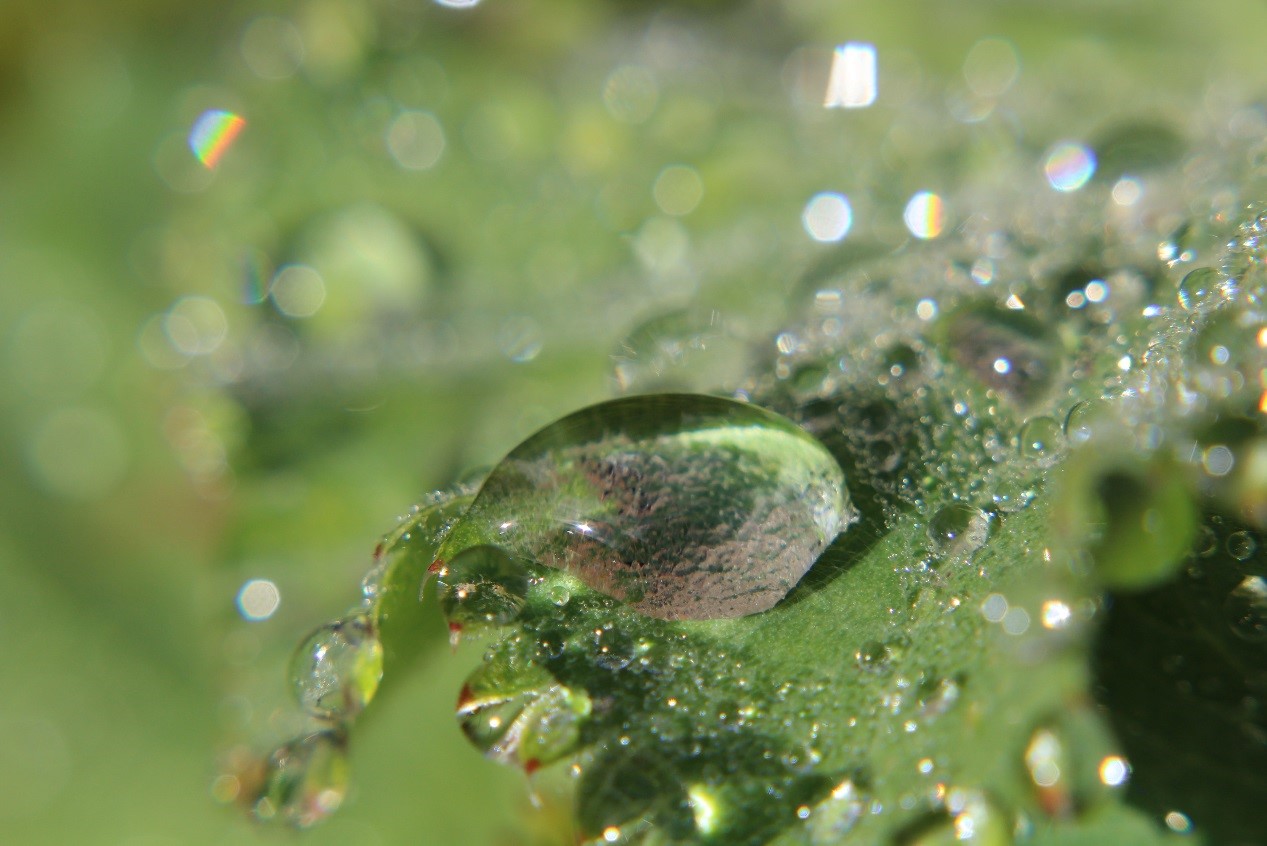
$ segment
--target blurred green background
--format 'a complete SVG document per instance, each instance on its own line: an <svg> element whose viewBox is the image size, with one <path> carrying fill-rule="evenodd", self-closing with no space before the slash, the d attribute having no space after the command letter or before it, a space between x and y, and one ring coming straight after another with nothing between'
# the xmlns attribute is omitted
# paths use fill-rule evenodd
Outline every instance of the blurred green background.
<svg viewBox="0 0 1267 846"><path fill-rule="evenodd" d="M1207 118L1264 93L1267 11L1261 2L943 2L888 4L810 0L668 3L486 0L458 9L428 0L313 0L207 3L166 0L10 0L0 3L0 695L0 842L177 844L291 840L287 832L253 826L232 803L234 766L296 730L285 687L285 658L303 632L352 605L375 540L419 497L491 462L551 418L611 394L610 354L637 323L688 303L721 307L735 333L759 341L799 308L797 278L860 240L900 248L902 203L917 189L947 194L950 224L971 212L953 201L966 190L1007 190L998 174L1064 138L1080 139L1125 116L1162 120L1195 139ZM533 810L522 775L484 761L458 736L451 705L479 647L450 653L437 641L408 682L374 705L353 743L354 786L340 814L304 837L314 843L572 843L564 809ZM870 109L826 110L822 104L833 45L850 40L877 45L881 95ZM816 242L801 220L808 200L822 190L848 195L854 219L843 246ZM210 168L194 157L187 140L199 116L214 108L242 116L246 126ZM274 583L281 601L255 621L234 600L256 578Z"/></svg>

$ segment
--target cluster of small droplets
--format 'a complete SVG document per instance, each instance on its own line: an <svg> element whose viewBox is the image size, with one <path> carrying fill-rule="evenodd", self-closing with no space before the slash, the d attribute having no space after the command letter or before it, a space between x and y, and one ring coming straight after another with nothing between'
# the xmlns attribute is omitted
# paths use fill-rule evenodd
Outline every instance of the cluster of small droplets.
<svg viewBox="0 0 1267 846"><path fill-rule="evenodd" d="M346 795L349 779L347 756L348 734L356 719L376 695L383 675L384 649L380 639L381 607L393 589L417 593L425 566L416 549L432 549L449 526L448 505L465 502L458 494L434 494L412 509L397 529L375 547L372 564L361 583L361 602L346 615L316 628L300 642L291 659L290 680L294 695L309 725L308 731L278 747L250 773L243 796L252 814L260 820L283 822L298 828L313 826L337 810Z"/></svg>

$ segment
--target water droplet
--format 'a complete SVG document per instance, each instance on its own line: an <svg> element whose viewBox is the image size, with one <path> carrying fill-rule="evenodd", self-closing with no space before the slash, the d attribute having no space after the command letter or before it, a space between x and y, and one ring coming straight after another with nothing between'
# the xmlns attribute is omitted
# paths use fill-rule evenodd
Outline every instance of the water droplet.
<svg viewBox="0 0 1267 846"><path fill-rule="evenodd" d="M1058 377L1062 359L1059 341L1052 330L1022 309L999 308L989 302L959 309L947 316L942 332L944 342L949 348L950 357L988 387L1021 406L1030 405L1048 392Z"/></svg>
<svg viewBox="0 0 1267 846"><path fill-rule="evenodd" d="M621 341L612 355L612 382L619 393L642 393L677 390L712 390L738 385L748 363L749 353L745 342L717 309L691 308L670 311L647 320L637 326Z"/></svg>
<svg viewBox="0 0 1267 846"><path fill-rule="evenodd" d="M338 809L346 795L349 774L345 739L341 732L327 731L309 735L279 747L269 758L255 790L250 794L251 810L258 819L284 822L299 828L307 828L321 821Z"/></svg>
<svg viewBox="0 0 1267 846"><path fill-rule="evenodd" d="M963 561L985 544L989 533L990 518L985 512L966 503L958 502L945 506L938 510L928 524L928 534L936 554L949 561Z"/></svg>
<svg viewBox="0 0 1267 846"><path fill-rule="evenodd" d="M501 762L517 764L530 773L541 767L562 759L578 749L581 725L591 712L591 702L585 692L562 685L541 665L498 651L470 677L459 696L457 714L462 729L469 741L488 757Z"/></svg>
<svg viewBox="0 0 1267 846"><path fill-rule="evenodd" d="M514 561L502 548L482 544L464 549L438 568L437 577L440 590L440 607L448 621L461 627L508 624L519 616L527 595L529 584L528 569L523 563Z"/></svg>
<svg viewBox="0 0 1267 846"><path fill-rule="evenodd" d="M842 842L843 838L851 831L866 809L866 803L858 788L851 779L847 779L833 788L827 799L813 808L807 822L806 827L812 846L833 846Z"/></svg>
<svg viewBox="0 0 1267 846"><path fill-rule="evenodd" d="M879 641L872 641L859 648L854 655L860 669L872 673L880 673L887 670L895 656L896 652L892 645Z"/></svg>
<svg viewBox="0 0 1267 846"><path fill-rule="evenodd" d="M1229 300L1235 295L1235 282L1225 276L1215 267L1196 268L1185 275L1178 288L1177 298L1181 308L1191 312L1211 308Z"/></svg>
<svg viewBox="0 0 1267 846"><path fill-rule="evenodd" d="M1057 459L1063 442L1062 427L1055 419L1045 416L1040 416L1031 419L1024 424L1019 435L1019 450L1022 457L1032 461L1042 467L1052 466Z"/></svg>
<svg viewBox="0 0 1267 846"><path fill-rule="evenodd" d="M1102 400L1085 400L1077 403L1071 408L1065 420L1064 431L1069 443L1075 445L1084 443L1092 437L1097 421L1105 414L1107 406Z"/></svg>
<svg viewBox="0 0 1267 846"><path fill-rule="evenodd" d="M823 446L789 420L757 407L719 398L691 395L654 395L619 399L581 410L547 427L516 448L493 470L470 508L441 545L438 557L445 562L472 545L494 544L513 555L570 572L591 588L629 602L640 612L665 619L699 619L740 616L769 609L793 587L830 541L856 518L839 465Z"/></svg>
<svg viewBox="0 0 1267 846"><path fill-rule="evenodd" d="M1250 532L1242 530L1230 534L1226 541L1226 547L1229 554L1238 561L1244 561L1253 556L1257 549L1258 543Z"/></svg>
<svg viewBox="0 0 1267 846"><path fill-rule="evenodd" d="M358 714L376 693L383 673L383 651L368 615L358 614L319 627L300 644L291 662L291 677L297 699L305 710L315 716L326 719L348 719Z"/></svg>
<svg viewBox="0 0 1267 846"><path fill-rule="evenodd" d="M1260 576L1246 576L1230 593L1225 604L1232 630L1237 636L1251 643L1260 643L1267 642L1267 580Z"/></svg>

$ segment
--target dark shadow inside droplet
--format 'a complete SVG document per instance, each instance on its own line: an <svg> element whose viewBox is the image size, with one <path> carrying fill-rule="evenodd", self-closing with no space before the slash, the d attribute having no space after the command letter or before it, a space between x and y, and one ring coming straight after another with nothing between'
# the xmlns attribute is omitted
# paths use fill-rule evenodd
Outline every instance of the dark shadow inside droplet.
<svg viewBox="0 0 1267 846"><path fill-rule="evenodd" d="M1097 133L1092 145L1097 157L1096 179L1113 182L1125 175L1139 175L1177 162L1189 146L1171 125L1153 119L1136 119L1115 124Z"/></svg>
<svg viewBox="0 0 1267 846"><path fill-rule="evenodd" d="M1261 553L1242 563L1227 553L1227 537L1245 528L1226 520L1206 519L1206 526L1217 534L1216 552L1205 558L1193 556L1182 576L1154 590L1114 596L1093 649L1094 690L1133 768L1126 799L1159 820L1171 810L1187 814L1198 832L1214 844L1263 843L1263 800L1267 795L1267 644L1249 642L1236 634L1226 599L1247 574L1267 574L1267 558ZM1198 544L1208 549L1208 540L1198 539Z"/></svg>

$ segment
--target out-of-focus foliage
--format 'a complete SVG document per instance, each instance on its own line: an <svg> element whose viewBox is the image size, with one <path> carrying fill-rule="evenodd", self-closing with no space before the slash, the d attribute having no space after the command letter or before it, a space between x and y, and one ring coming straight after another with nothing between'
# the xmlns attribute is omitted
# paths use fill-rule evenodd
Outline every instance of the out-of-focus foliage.
<svg viewBox="0 0 1267 846"><path fill-rule="evenodd" d="M665 4L487 1L462 10L422 0L307 0L291 3L88 2L12 0L0 7L0 469L0 683L0 839L17 843L210 843L278 840L231 808L245 756L294 732L284 677L290 649L314 622L340 615L371 556L365 540L384 533L407 504L497 458L536 427L608 393L608 354L637 323L688 303L722 304L743 336L759 339L782 324L799 279L829 278L832 258L801 223L808 199L825 190L849 195L854 227L843 248L902 241L901 207L915 191L1000 190L1000 165L1069 137L1120 150L1100 136L1128 117L1169 127L1176 139L1135 132L1161 162L1202 134L1205 122L1262 93L1260 3L856 4L811 1ZM417 669L368 713L353 750L354 788L339 816L310 834L312 842L572 843L567 811L532 809L521 775L487 765L459 736L451 706L475 652L448 657L438 623ZM874 42L880 57L880 99L868 110L821 108L833 44ZM211 169L186 144L196 120L211 108L242 115L246 126ZM234 603L244 585L259 578L278 588L277 608ZM1173 596L1132 603L1128 619L1162 617Z"/></svg>

